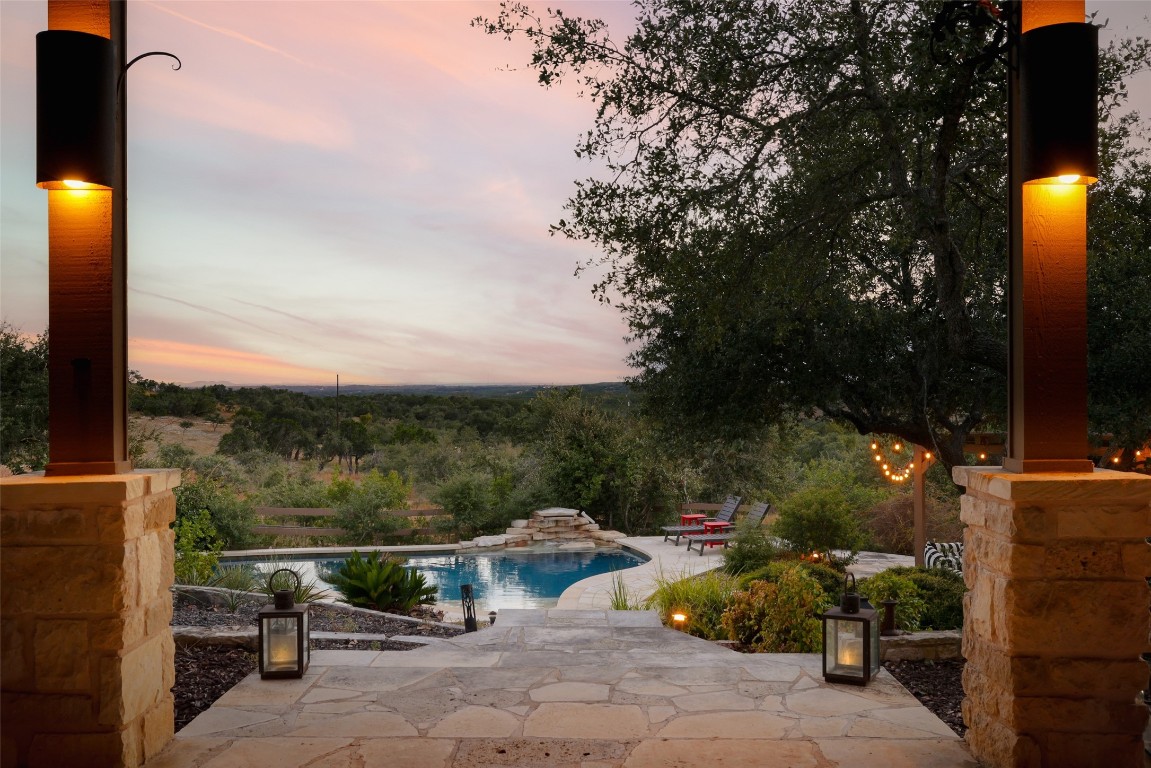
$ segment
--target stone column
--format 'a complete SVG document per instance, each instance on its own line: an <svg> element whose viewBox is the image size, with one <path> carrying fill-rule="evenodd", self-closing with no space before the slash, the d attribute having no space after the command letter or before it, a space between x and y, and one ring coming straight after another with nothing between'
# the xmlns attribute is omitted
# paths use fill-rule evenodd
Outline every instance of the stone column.
<svg viewBox="0 0 1151 768"><path fill-rule="evenodd" d="M1148 678L1139 654L1148 648L1150 594L1146 578L1151 572L1151 550L1145 538L1151 533L1151 477L1103 470L1087 473L1018 474L983 467L956 467L953 478L968 490L962 500L962 519L966 524L964 565L966 584L963 648L965 657L963 717L970 729L966 738L974 756L987 768L1026 766L1093 768L1141 767L1147 710L1136 698Z"/></svg>
<svg viewBox="0 0 1151 768"><path fill-rule="evenodd" d="M173 737L174 648L170 628L174 551L170 524L176 516L173 489L179 482L179 470L144 470L122 475L45 477L34 474L0 480L0 634L0 708L3 766L139 766Z"/></svg>

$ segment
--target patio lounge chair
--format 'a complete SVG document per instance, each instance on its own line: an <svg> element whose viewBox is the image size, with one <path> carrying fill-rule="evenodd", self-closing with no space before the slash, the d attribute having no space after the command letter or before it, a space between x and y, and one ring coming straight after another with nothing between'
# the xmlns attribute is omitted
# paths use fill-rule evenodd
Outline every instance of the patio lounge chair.
<svg viewBox="0 0 1151 768"><path fill-rule="evenodd" d="M941 568L951 570L959 574L963 574L963 564L964 546L962 542L942 542L928 541L925 546L925 564L927 568Z"/></svg>
<svg viewBox="0 0 1151 768"><path fill-rule="evenodd" d="M703 522L731 522L739 505L741 497L729 495L714 518L709 518L690 525L664 526L660 529L664 532L664 541L668 540L669 536L676 535L675 543L677 547L681 536L693 534L700 534L704 532Z"/></svg>
<svg viewBox="0 0 1151 768"><path fill-rule="evenodd" d="M705 544L709 546L722 543L725 549L729 546L729 541L735 537L734 530L729 529L722 532L699 534L686 536L688 552L692 550L692 543L697 543L699 547L699 555L703 556ZM748 513L745 523L754 527L761 525L770 507L768 503L756 503Z"/></svg>

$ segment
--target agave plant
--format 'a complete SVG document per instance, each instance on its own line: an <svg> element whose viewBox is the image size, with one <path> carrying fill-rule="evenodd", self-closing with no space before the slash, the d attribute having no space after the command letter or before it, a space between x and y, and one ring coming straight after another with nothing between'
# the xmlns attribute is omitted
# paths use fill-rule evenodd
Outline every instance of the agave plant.
<svg viewBox="0 0 1151 768"><path fill-rule="evenodd" d="M387 557L381 558L379 552L370 552L365 559L357 550L337 568L328 575L328 580L343 595L343 601L351 605L385 611L410 612L416 605L436 603L437 586L426 584L425 577L413 569L405 567L401 561Z"/></svg>

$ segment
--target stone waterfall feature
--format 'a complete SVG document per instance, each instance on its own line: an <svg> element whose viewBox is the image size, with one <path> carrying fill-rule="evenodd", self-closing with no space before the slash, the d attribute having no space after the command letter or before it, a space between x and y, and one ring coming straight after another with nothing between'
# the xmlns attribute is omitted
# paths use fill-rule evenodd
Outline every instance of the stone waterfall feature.
<svg viewBox="0 0 1151 768"><path fill-rule="evenodd" d="M471 541L460 541L460 552L483 548L506 547L520 547L542 542L557 542L561 551L594 550L597 546L618 548L617 540L626 537L623 533L616 531L604 531L585 513L575 509L553 507L532 512L529 520L514 520L504 534L477 537Z"/></svg>

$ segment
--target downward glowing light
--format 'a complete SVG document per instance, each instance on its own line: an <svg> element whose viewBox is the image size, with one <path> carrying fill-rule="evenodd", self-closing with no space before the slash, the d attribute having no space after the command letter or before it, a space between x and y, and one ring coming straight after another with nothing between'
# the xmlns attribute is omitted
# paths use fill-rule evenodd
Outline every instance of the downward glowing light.
<svg viewBox="0 0 1151 768"><path fill-rule="evenodd" d="M65 186L71 189L86 189L92 187L89 183L82 181L70 179L64 179L61 183Z"/></svg>
<svg viewBox="0 0 1151 768"><path fill-rule="evenodd" d="M1057 180L1061 183L1066 184L1071 184L1075 183L1079 181L1081 177L1079 174L1067 174L1057 176Z"/></svg>

